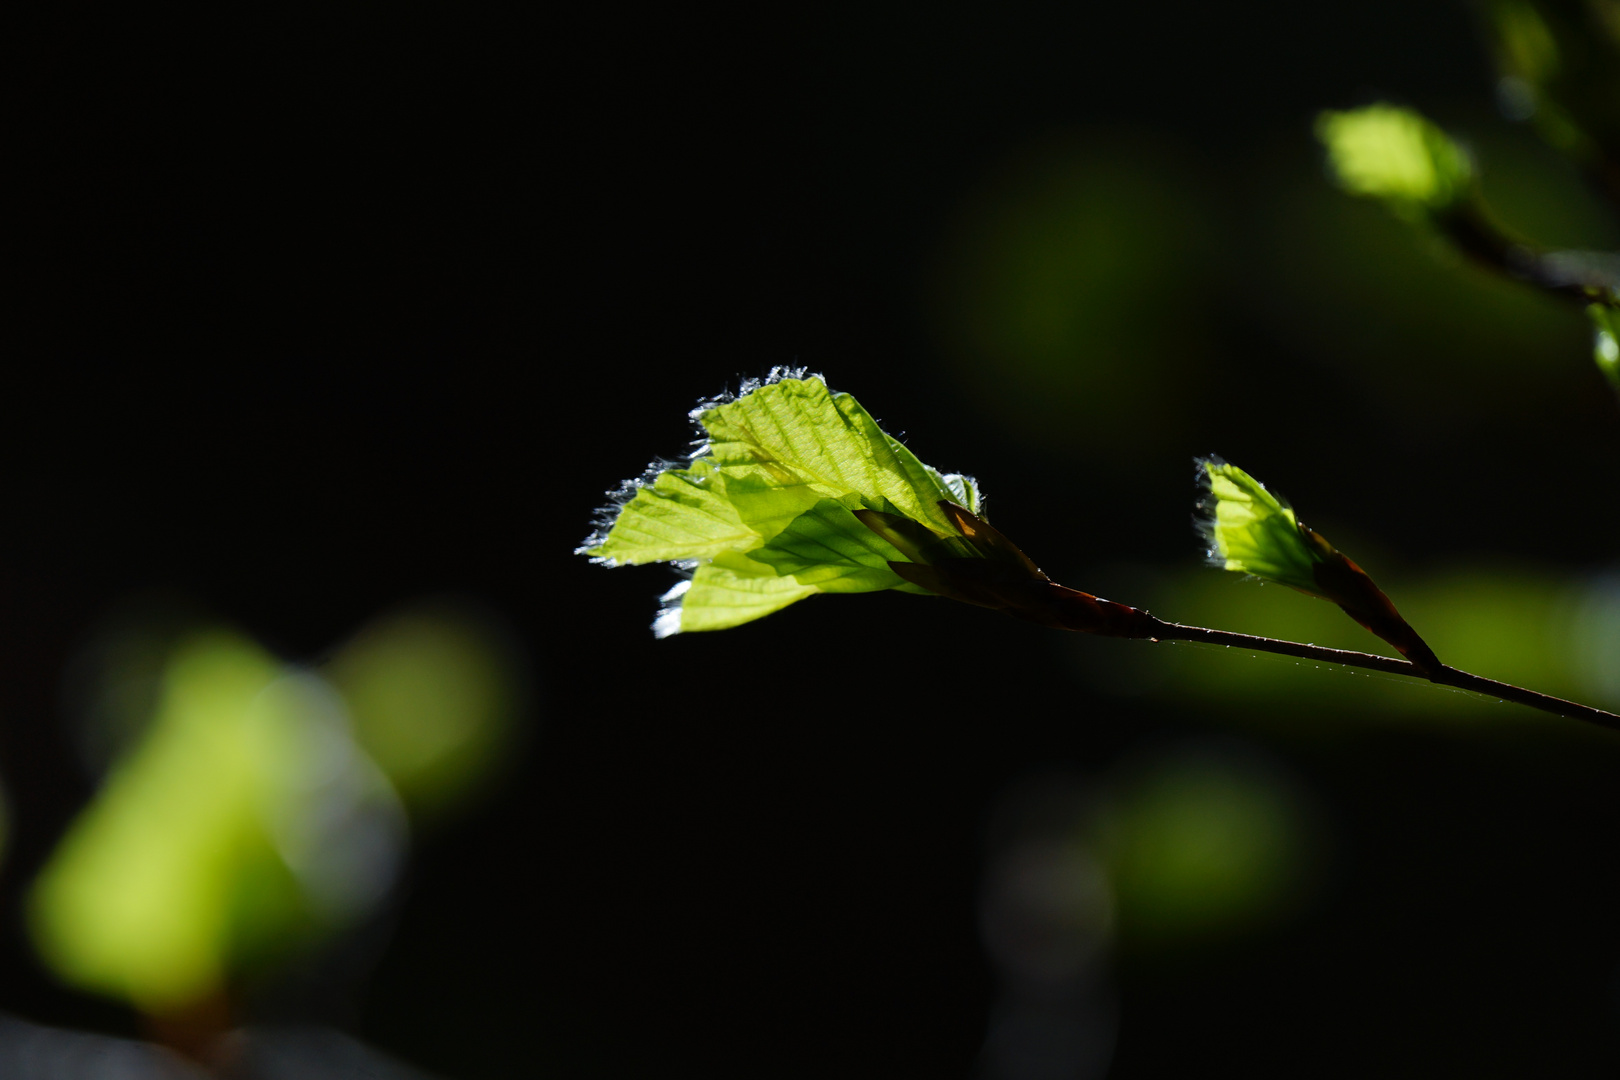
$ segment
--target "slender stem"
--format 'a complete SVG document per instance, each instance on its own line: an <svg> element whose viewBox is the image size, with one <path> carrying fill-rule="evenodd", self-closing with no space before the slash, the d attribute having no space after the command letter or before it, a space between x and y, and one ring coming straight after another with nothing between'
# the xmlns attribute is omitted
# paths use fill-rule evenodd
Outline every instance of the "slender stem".
<svg viewBox="0 0 1620 1080"><path fill-rule="evenodd" d="M1164 622L1157 638L1193 641L1263 651L1300 658L1371 669L1393 674L1423 677L1417 668L1408 661L1365 652L1337 649L1234 632Z"/></svg>
<svg viewBox="0 0 1620 1080"><path fill-rule="evenodd" d="M1443 665L1430 676L1408 661L1369 653L1339 649L1161 621L1156 639L1184 640L1236 647L1367 669L1428 680L1435 683L1511 701L1552 714L1587 721L1620 732L1620 715L1465 672Z"/></svg>

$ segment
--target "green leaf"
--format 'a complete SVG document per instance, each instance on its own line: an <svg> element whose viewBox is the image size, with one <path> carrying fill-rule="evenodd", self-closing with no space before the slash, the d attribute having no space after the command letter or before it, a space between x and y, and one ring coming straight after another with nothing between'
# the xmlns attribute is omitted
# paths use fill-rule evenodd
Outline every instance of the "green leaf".
<svg viewBox="0 0 1620 1080"><path fill-rule="evenodd" d="M353 741L340 703L329 686L312 674L287 669L257 645L230 631L200 630L177 644L164 666L161 698L138 743L113 767L96 797L72 824L35 881L30 897L30 931L44 961L61 979L77 987L125 999L151 1016L181 1012L223 992L253 962L274 962L363 912L376 900L404 836L397 796L370 759Z"/></svg>
<svg viewBox="0 0 1620 1080"><path fill-rule="evenodd" d="M853 494L865 500L887 499L905 516L947 533L952 527L936 504L941 500L958 501L972 489L970 481L953 488L941 474L920 462L909 450L886 433L851 395L831 393L820 378L781 380L756 389L732 401L697 411L696 419L710 437L709 455L725 470L752 468L785 487L803 483L823 497L839 498Z"/></svg>
<svg viewBox="0 0 1620 1080"><path fill-rule="evenodd" d="M689 582L683 582L664 595L666 606L654 623L654 632L659 638L678 632L727 629L766 616L818 592L815 586L803 585L790 576L778 576L773 568L737 552L725 552L697 568Z"/></svg>
<svg viewBox="0 0 1620 1080"><path fill-rule="evenodd" d="M1472 190L1474 174L1469 155L1439 128L1414 111L1382 103L1347 112L1323 112L1317 119L1316 133L1327 149L1330 167L1341 187L1352 194L1381 199L1396 213L1406 218L1421 218L1425 213L1446 210L1466 197Z"/></svg>
<svg viewBox="0 0 1620 1080"><path fill-rule="evenodd" d="M981 513L981 498L975 478L961 474L941 474L931 468L927 468L931 478L940 486L950 492L948 500L968 509L976 515Z"/></svg>
<svg viewBox="0 0 1620 1080"><path fill-rule="evenodd" d="M759 540L766 541L778 534L794 520L817 504L823 497L811 484L795 479L783 481L766 470L743 467L723 470L719 480L723 493L743 522L755 532Z"/></svg>
<svg viewBox="0 0 1620 1080"><path fill-rule="evenodd" d="M855 517L849 507L835 499L822 499L810 510L802 514L763 547L749 554L751 558L774 568L777 573L831 593L873 591L892 588L923 592L900 578L889 566L890 561L904 561L908 557Z"/></svg>
<svg viewBox="0 0 1620 1080"><path fill-rule="evenodd" d="M632 565L652 562L711 558L718 553L754 545L760 538L755 530L743 522L735 505L726 497L713 462L696 458L690 468L660 471L651 482L633 489L633 496L620 508L611 531L588 552L608 565Z"/></svg>
<svg viewBox="0 0 1620 1080"><path fill-rule="evenodd" d="M1200 481L1207 493L1203 505L1206 515L1200 522L1212 563L1225 569L1290 586L1313 595L1324 596L1315 579L1315 565L1324 560L1319 550L1302 533L1292 508L1240 468L1213 457L1198 460Z"/></svg>
<svg viewBox="0 0 1620 1080"><path fill-rule="evenodd" d="M693 570L691 579L670 590L654 628L657 634L726 628L756 619L818 592L841 593L892 589L926 593L897 574L888 564L910 557L854 515L873 510L921 530L918 536L960 540L960 532L940 505L943 500L979 511L982 498L972 478L931 469L885 431L851 395L830 392L821 378L779 371L763 384L746 385L738 397L702 405L691 414L707 438L688 465L655 467L642 481L625 484L598 531L579 551L608 566L669 561Z"/></svg>

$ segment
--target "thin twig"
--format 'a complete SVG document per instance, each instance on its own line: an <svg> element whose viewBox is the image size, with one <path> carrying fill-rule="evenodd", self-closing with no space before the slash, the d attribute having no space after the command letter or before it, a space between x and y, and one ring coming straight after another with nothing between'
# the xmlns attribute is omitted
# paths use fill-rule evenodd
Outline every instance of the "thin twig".
<svg viewBox="0 0 1620 1080"><path fill-rule="evenodd" d="M1161 621L1162 630L1156 638L1200 642L1248 649L1412 677L1517 703L1559 716L1583 720L1620 732L1620 715L1465 672L1443 665L1430 676L1408 661L1364 652L1340 649Z"/></svg>

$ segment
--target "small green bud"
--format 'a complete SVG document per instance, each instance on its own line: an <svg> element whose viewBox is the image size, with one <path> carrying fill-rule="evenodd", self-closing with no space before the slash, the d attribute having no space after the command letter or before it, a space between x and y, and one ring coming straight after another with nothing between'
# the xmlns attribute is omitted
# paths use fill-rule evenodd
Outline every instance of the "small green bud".
<svg viewBox="0 0 1620 1080"><path fill-rule="evenodd" d="M1382 199L1398 215L1411 219L1449 209L1468 196L1475 176L1469 155L1439 128L1414 111L1386 104L1378 104L1347 112L1324 111L1317 119L1316 134L1327 149L1330 169L1340 186L1353 195Z"/></svg>
<svg viewBox="0 0 1620 1080"><path fill-rule="evenodd" d="M1209 559L1215 566L1285 585L1334 603L1365 628L1386 641L1420 669L1431 674L1441 666L1434 653L1402 617L1369 575L1319 534L1298 521L1292 507L1244 471L1214 456L1197 460L1199 482L1204 491L1200 529L1207 542Z"/></svg>
<svg viewBox="0 0 1620 1080"><path fill-rule="evenodd" d="M1323 596L1315 580L1315 567L1326 558L1317 545L1309 542L1291 507L1243 470L1216 457L1198 459L1200 482L1205 491L1200 529L1207 542L1209 559L1218 567L1289 586L1312 595Z"/></svg>

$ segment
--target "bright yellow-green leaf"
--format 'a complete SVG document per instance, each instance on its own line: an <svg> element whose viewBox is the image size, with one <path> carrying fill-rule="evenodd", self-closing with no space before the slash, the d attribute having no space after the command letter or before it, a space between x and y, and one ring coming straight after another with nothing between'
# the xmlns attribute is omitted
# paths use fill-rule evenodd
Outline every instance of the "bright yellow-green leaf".
<svg viewBox="0 0 1620 1080"><path fill-rule="evenodd" d="M905 561L907 556L858 520L843 502L825 498L797 518L763 547L749 553L751 558L771 566L779 575L791 576L800 583L831 593L872 591L893 588L919 592L890 569L889 561Z"/></svg>
<svg viewBox="0 0 1620 1080"><path fill-rule="evenodd" d="M759 540L754 529L743 523L735 506L721 492L714 462L699 457L688 469L666 469L635 491L620 510L611 532L591 553L611 565L708 558L720 552L750 546Z"/></svg>
<svg viewBox="0 0 1620 1080"><path fill-rule="evenodd" d="M1473 168L1467 153L1438 128L1416 112L1384 103L1352 111L1321 113L1315 131L1327 148L1330 167L1340 185L1352 194L1382 199L1396 212L1408 217L1448 208L1467 195L1473 182Z"/></svg>
<svg viewBox="0 0 1620 1080"><path fill-rule="evenodd" d="M157 712L132 750L113 769L93 803L76 820L36 881L30 900L31 934L46 963L69 984L124 999L149 1014L167 1014L218 994L248 960L281 958L294 945L357 914L378 897L392 877L403 835L397 803L384 778L348 740L342 707L328 686L311 674L288 670L252 643L225 630L197 632L177 645L165 667Z"/></svg>
<svg viewBox="0 0 1620 1080"><path fill-rule="evenodd" d="M1208 494L1204 502L1205 517L1200 524L1209 546L1210 559L1218 566L1321 596L1313 573L1320 556L1302 535L1293 509L1244 471L1216 458L1199 459L1200 479Z"/></svg>
<svg viewBox="0 0 1620 1080"><path fill-rule="evenodd" d="M866 499L887 499L905 516L946 533L953 529L936 504L941 500L959 501L961 495L881 428L850 394L832 394L820 378L796 379L788 378L760 387L729 402L699 410L695 417L710 437L709 454L723 469L753 467L783 484L805 483L823 497L838 498L853 494Z"/></svg>
<svg viewBox="0 0 1620 1080"><path fill-rule="evenodd" d="M819 591L815 586L801 584L790 576L778 576L774 569L741 553L725 552L697 568L689 582L683 582L664 595L666 606L654 624L655 633L661 637L678 632L726 629L766 616Z"/></svg>
<svg viewBox="0 0 1620 1080"><path fill-rule="evenodd" d="M204 997L223 985L232 933L230 918L235 880L253 862L276 861L256 815L267 777L289 750L273 727L253 721L253 702L277 675L278 665L250 644L224 636L194 641L173 663L161 712L140 748L111 776L103 793L69 833L35 886L33 919L34 937L49 964L72 983L127 998L148 1011L161 1011Z"/></svg>
<svg viewBox="0 0 1620 1080"><path fill-rule="evenodd" d="M830 392L820 377L777 371L765 383L746 385L740 395L698 407L692 415L707 439L688 466L651 470L649 479L627 486L603 529L579 550L608 565L670 561L693 568L692 579L671 590L653 629L658 634L726 628L756 619L818 592L921 591L893 572L887 563L908 558L854 516L853 510L868 509L903 517L944 538L959 535L939 504L946 500L978 513L981 498L972 478L935 471L882 429L851 395Z"/></svg>

